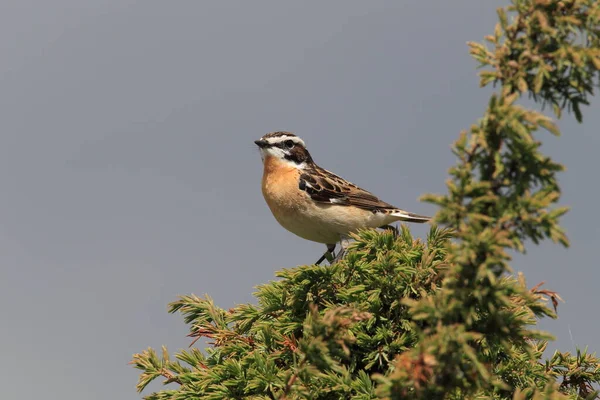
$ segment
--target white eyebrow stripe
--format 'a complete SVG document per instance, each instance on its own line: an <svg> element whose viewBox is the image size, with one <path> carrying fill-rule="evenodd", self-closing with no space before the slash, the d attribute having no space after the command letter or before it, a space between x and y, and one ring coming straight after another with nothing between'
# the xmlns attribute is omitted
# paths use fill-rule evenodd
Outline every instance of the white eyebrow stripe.
<svg viewBox="0 0 600 400"><path fill-rule="evenodd" d="M285 141L290 140L296 143L297 144L301 144L305 148L305 144L303 140L296 136L289 136L285 135L283 136L268 138L264 139L271 144L273 144L280 143Z"/></svg>

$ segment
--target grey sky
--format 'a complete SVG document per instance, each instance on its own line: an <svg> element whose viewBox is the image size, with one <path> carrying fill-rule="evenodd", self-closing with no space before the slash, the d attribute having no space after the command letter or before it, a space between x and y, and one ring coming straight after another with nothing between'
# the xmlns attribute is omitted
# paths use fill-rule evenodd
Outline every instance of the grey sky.
<svg viewBox="0 0 600 400"><path fill-rule="evenodd" d="M466 40L479 40L494 29L496 7L505 1L332 1L328 2L100 0L1 0L0 5L0 199L0 341L3 353L0 374L3 398L134 399L137 374L127 363L134 352L166 343L172 351L190 344L181 317L166 314L166 305L180 294L210 294L223 308L252 300L253 287L272 279L277 269L313 262L324 246L297 238L279 227L264 204L259 186L262 164L252 141L271 130L292 130L302 137L318 163L403 208L416 213L434 213L433 206L416 201L423 192L444 192L447 169L454 161L448 145L482 114L490 91L479 89L474 62L468 55ZM560 124L565 135L558 139L545 135L545 150L567 165L568 171L561 176L564 203L574 208L563 220L573 244L568 251L548 243L534 248L513 263L516 270L525 272L530 286L544 280L567 300L559 306L560 319L541 324L557 336L556 347L572 351L574 343L596 350L600 329L597 319L599 222L597 209L600 106L598 102L585 110L585 125L577 125L569 115ZM416 225L413 233L422 236L426 229Z"/></svg>

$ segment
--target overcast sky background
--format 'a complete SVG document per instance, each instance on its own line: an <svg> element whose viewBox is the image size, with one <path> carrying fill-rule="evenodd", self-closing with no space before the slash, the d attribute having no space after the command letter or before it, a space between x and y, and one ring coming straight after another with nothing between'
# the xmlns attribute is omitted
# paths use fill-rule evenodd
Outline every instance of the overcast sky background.
<svg viewBox="0 0 600 400"><path fill-rule="evenodd" d="M126 364L134 352L164 344L174 351L191 343L180 315L167 315L166 306L180 294L210 294L223 308L253 300L254 287L273 278L275 270L313 262L322 252L324 246L299 239L279 226L271 215L260 193L261 161L252 141L272 130L292 130L302 137L317 162L396 205L419 214L434 214L435 208L416 199L425 192L444 192L448 168L455 162L448 145L483 113L490 91L481 90L466 44L494 31L495 9L505 1L363 1L293 2L264 1L0 0L0 318L0 384L4 398L134 399L138 372ZM599 102L584 110L584 126L567 115L560 123L564 135L559 139L544 134L545 150L569 168L561 177L564 203L574 208L563 220L573 246L567 250L547 242L514 261L515 270L524 271L531 286L543 280L564 297L559 320L541 323L559 339L552 346L571 351L576 344L598 350L599 268L598 170L600 106ZM427 228L416 226L413 233L423 237Z"/></svg>

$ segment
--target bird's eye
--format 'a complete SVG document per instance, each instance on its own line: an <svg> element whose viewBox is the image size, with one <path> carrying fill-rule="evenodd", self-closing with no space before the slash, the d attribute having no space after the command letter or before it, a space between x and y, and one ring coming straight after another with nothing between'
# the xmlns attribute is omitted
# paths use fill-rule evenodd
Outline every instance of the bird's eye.
<svg viewBox="0 0 600 400"><path fill-rule="evenodd" d="M286 140L284 143L286 147L292 149L290 148L294 147L294 141L290 140Z"/></svg>

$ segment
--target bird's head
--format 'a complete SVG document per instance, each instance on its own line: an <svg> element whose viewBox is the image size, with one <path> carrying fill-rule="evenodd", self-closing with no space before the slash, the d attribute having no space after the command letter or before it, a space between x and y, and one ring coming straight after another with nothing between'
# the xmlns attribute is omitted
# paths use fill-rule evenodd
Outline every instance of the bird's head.
<svg viewBox="0 0 600 400"><path fill-rule="evenodd" d="M306 148L303 140L290 132L282 131L268 133L254 142L260 149L262 161L270 157L273 157L289 164L296 168L301 169L305 167L308 163L312 163L312 159Z"/></svg>

